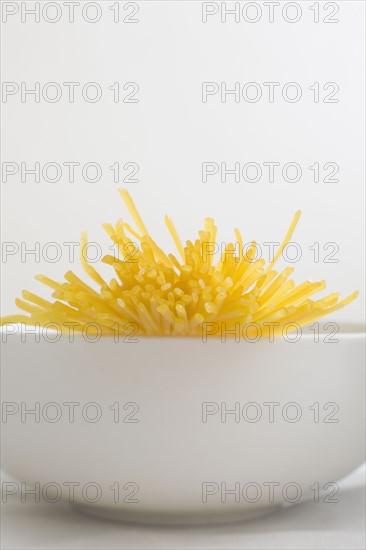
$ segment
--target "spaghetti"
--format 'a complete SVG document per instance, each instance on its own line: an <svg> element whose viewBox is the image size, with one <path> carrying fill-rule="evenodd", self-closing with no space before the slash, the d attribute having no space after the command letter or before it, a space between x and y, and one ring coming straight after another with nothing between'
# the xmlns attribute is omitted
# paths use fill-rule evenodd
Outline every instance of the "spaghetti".
<svg viewBox="0 0 366 550"><path fill-rule="evenodd" d="M16 299L16 305L27 314L12 315L1 319L1 324L23 323L33 326L47 326L53 323L67 332L72 325L77 332L88 326L105 335L130 333L132 323L140 335L187 336L200 336L205 325L224 327L227 333L239 325L261 335L278 334L290 324L301 327L341 308L353 301L358 296L356 291L341 301L337 292L314 301L311 296L325 288L325 282L305 282L297 286L290 277L294 268L288 267L279 273L274 270L274 265L290 240L300 216L300 211L296 212L285 238L271 262L266 267L264 259L256 259L256 243L252 242L248 250L244 255L241 232L235 228L235 237L240 246L238 255L233 243L228 243L221 252L219 261L214 265L213 251L217 250L216 237L217 229L212 218L206 218L202 229L194 242L188 241L183 245L171 219L166 215L165 222L180 256L165 253L150 236L127 190L119 191L135 223L136 229L120 220L116 225L103 225L118 251L118 258L107 254L101 261L114 268L115 276L108 284L87 261L83 252L87 244L87 234L82 233L80 261L84 270L97 286L96 291L70 271L65 274L65 282L59 283L41 275L36 276L37 280L53 289L54 302L46 300L28 291L23 291L21 299ZM219 334L220 330L211 330L205 334ZM132 235L136 246L128 235Z"/></svg>

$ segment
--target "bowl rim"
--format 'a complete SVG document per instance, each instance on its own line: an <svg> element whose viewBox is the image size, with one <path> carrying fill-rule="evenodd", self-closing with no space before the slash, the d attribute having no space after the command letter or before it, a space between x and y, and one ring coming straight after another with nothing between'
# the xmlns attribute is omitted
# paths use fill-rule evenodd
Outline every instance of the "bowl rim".
<svg viewBox="0 0 366 550"><path fill-rule="evenodd" d="M356 322L328 320L324 320L323 324L318 321L301 327L301 335L300 339L308 340L313 339L315 332L309 328L313 323L319 323L318 335L341 336L344 338L365 338L366 334L366 324L360 321ZM201 335L191 336L181 335L147 335L131 334L130 337L136 339L135 343L141 340L149 341L156 340L200 341L204 343L211 341L220 341L220 335L212 335L207 337L204 342ZM6 337L17 336L22 336L21 323L10 323L12 324L0 326L0 335L6 334ZM40 327L27 325L26 336L41 335L45 327ZM96 343L115 339L116 335L111 334L100 336L99 340L92 341L89 343ZM84 340L87 344L88 341L81 332L74 332L72 337L76 340ZM62 333L58 341L70 339L70 334ZM57 334L58 330L46 327L48 335ZM255 341L248 340L249 343L258 343L269 340L267 338L260 339ZM338 325L338 331L333 333L329 330L332 325ZM16 327L19 329L15 332L8 332L6 327ZM232 341L235 342L235 338L229 337L225 338L225 343ZM280 336L276 336L273 341L284 341ZM0 344L7 344L3 336L0 340ZM118 341L123 341L123 335L117 336ZM240 338L240 342L247 341ZM132 339L129 343L133 343ZM328 330L325 328L329 326Z"/></svg>

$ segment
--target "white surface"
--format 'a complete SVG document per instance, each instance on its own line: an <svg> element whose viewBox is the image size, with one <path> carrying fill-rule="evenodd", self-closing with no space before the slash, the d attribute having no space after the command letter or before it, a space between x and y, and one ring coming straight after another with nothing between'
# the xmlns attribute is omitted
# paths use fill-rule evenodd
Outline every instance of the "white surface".
<svg viewBox="0 0 366 550"><path fill-rule="evenodd" d="M282 509L263 519L245 523L239 523L218 527L172 528L148 527L118 524L94 519L76 512L69 504L23 504L15 499L2 506L2 546L3 550L44 549L79 549L92 550L96 549L151 550L215 549L222 550L247 549L253 550L278 549L307 550L324 549L335 550L339 549L350 550L365 549L365 468L361 467L344 481L339 496L339 503L331 504L306 502L287 509Z"/></svg>

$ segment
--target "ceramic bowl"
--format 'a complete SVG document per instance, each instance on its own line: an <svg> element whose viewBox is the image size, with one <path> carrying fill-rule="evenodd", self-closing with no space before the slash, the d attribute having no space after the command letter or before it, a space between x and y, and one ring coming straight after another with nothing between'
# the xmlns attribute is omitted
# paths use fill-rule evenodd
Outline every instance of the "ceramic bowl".
<svg viewBox="0 0 366 550"><path fill-rule="evenodd" d="M25 335L15 326L2 329L2 467L19 482L6 488L9 494L17 492L25 499L39 499L54 502L65 499L87 512L125 521L166 524L200 523L238 520L266 513L276 507L312 499L332 502L337 500L337 481L364 461L364 372L365 336L363 327L350 327L337 333L331 323L326 332L314 329L271 340L219 339L144 337L116 341L112 336L93 341L93 337L60 335L51 331Z"/></svg>

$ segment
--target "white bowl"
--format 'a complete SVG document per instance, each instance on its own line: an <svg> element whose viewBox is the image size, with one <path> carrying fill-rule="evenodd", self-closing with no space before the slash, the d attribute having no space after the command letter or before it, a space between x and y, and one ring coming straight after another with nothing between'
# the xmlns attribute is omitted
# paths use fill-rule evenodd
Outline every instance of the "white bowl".
<svg viewBox="0 0 366 550"><path fill-rule="evenodd" d="M364 369L365 335L361 326L330 336L303 332L298 341L291 343L282 338L256 342L210 339L205 344L198 338L143 337L137 342L116 342L108 336L92 344L79 335L72 342L67 335L50 344L51 333L26 336L24 343L20 333L5 337L3 328L2 365L2 468L19 481L18 488L23 499L37 498L27 494L21 482L27 483L45 500L65 498L88 512L128 521L159 523L192 523L231 521L264 513L279 505L310 499L336 499L336 482L364 461ZM36 409L36 414L26 413L26 409Z"/></svg>

